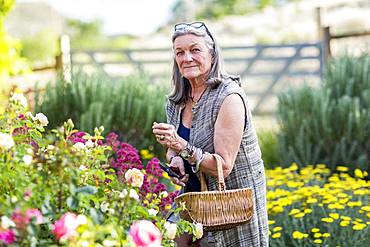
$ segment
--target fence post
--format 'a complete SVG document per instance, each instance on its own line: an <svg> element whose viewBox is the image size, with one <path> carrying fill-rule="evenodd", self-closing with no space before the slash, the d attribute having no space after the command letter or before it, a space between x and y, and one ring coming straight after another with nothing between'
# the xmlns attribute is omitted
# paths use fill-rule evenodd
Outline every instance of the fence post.
<svg viewBox="0 0 370 247"><path fill-rule="evenodd" d="M68 35L63 35L59 37L58 44L60 52L56 57L56 61L55 68L57 72L61 72L64 80L66 82L71 82L71 63L70 44L70 40Z"/></svg>
<svg viewBox="0 0 370 247"><path fill-rule="evenodd" d="M323 36L322 19L322 11L321 7L317 7L316 10L316 20L318 36L318 40L322 40Z"/></svg>
<svg viewBox="0 0 370 247"><path fill-rule="evenodd" d="M323 28L323 33L324 37L323 38L324 58L324 62L328 61L327 60L331 55L331 50L330 43L331 39L330 28L329 26Z"/></svg>

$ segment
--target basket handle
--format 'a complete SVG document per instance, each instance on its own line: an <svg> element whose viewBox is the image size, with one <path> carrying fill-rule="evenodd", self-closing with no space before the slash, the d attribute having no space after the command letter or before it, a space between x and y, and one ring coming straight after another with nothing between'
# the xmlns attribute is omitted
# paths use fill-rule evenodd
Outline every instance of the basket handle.
<svg viewBox="0 0 370 247"><path fill-rule="evenodd" d="M216 154L212 154L212 156L216 159L216 163L218 176L218 190L221 191L225 191L225 184L223 172L222 167L222 159L220 155ZM204 173L200 172L201 191L208 191L207 185Z"/></svg>

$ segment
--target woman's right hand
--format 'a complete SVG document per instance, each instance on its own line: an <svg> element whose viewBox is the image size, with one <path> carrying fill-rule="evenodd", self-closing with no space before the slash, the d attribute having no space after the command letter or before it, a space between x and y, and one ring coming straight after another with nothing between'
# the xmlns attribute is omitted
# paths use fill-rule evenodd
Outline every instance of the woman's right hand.
<svg viewBox="0 0 370 247"><path fill-rule="evenodd" d="M170 168L174 170L178 170L180 174L182 177L183 178L179 179L175 177L170 177L171 181L175 184L181 186L185 186L189 178L189 175L185 173L184 161L183 160L180 156L174 156L172 159L170 164L169 165Z"/></svg>

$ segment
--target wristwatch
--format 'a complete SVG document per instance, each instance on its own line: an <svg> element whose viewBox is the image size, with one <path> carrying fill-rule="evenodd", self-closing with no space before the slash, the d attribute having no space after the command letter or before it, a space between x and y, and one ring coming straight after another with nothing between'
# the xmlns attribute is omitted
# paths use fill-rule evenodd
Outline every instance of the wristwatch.
<svg viewBox="0 0 370 247"><path fill-rule="evenodd" d="M187 143L184 149L180 151L179 155L184 159L187 160L192 157L193 157L194 153L194 150L192 146L188 143Z"/></svg>

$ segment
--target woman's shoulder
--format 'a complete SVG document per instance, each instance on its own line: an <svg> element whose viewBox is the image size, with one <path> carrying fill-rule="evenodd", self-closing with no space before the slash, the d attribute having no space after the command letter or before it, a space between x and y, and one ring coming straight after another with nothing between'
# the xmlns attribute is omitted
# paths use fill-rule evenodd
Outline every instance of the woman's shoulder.
<svg viewBox="0 0 370 247"><path fill-rule="evenodd" d="M238 76L233 76L229 75L227 76L223 76L221 82L218 87L217 90L221 94L228 95L234 93L244 93L244 91L242 87L241 86L240 77Z"/></svg>

